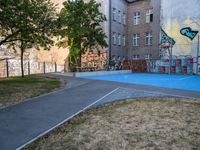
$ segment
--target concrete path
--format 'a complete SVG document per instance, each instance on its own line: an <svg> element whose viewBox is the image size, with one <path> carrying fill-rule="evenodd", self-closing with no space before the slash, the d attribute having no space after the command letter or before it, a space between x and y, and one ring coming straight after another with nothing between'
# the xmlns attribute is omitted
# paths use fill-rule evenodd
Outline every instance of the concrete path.
<svg viewBox="0 0 200 150"><path fill-rule="evenodd" d="M120 83L104 81L100 81L76 78L65 76L61 74L50 74L53 76L61 78L67 81L68 85L64 88L52 93L34 98L28 101L6 108L0 110L0 150L8 150L19 149L28 143L50 131L59 125L68 120L75 115L86 109L99 105L112 101L120 99L129 98L139 97L154 96L170 96L168 95L182 96L200 98L200 92L185 91L169 89L160 88L154 87Z"/></svg>

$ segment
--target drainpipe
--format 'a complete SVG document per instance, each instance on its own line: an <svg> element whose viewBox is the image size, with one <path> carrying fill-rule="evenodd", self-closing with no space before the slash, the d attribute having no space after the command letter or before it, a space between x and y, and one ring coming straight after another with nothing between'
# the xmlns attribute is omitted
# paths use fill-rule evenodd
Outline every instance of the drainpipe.
<svg viewBox="0 0 200 150"><path fill-rule="evenodd" d="M112 38L111 33L112 35L111 31L112 33L111 28L112 24L111 26L112 22L112 9L111 0L109 0L109 63L108 63L110 67L111 61L111 54L112 42Z"/></svg>

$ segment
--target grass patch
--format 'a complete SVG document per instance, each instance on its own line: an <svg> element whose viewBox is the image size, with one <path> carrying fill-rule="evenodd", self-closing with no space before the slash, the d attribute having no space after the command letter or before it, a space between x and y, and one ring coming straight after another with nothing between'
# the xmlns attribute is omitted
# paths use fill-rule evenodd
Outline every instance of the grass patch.
<svg viewBox="0 0 200 150"><path fill-rule="evenodd" d="M2 107L17 103L18 103L28 98L29 98L41 95L42 94L50 92L57 88L58 88L64 85L64 84L65 83L58 79L40 75L29 75L31 76L27 76L24 78L18 77L6 78L0 79L0 107Z"/></svg>
<svg viewBox="0 0 200 150"><path fill-rule="evenodd" d="M47 135L37 140L25 148L27 150L52 150L75 149L84 150L89 149L94 150L98 150L135 149L148 149L153 150L180 149L195 150L200 149L200 101L180 98L168 98L145 98L133 100L127 100L114 103L95 109L84 112L53 131Z"/></svg>

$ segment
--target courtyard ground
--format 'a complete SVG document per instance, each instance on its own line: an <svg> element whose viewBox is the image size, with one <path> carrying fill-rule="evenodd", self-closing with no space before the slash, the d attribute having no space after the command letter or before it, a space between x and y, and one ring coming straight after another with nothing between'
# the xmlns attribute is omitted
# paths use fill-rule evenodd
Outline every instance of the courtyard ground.
<svg viewBox="0 0 200 150"><path fill-rule="evenodd" d="M178 150L182 149L193 150L200 149L200 116L200 101L190 99L169 97L157 98L139 98L138 99L121 101L110 104L94 109L85 112L70 120L66 123L49 134L37 140L25 148L27 150L52 150L75 149L84 150L88 149L95 150L113 150L120 149L124 150L141 149L156 149L165 150L169 149Z"/></svg>
<svg viewBox="0 0 200 150"><path fill-rule="evenodd" d="M55 78L51 78L43 75L31 75L29 76L25 76L25 78L18 77L4 78L0 79L0 108L3 107L18 103L24 101L25 99L41 95L42 94L50 92L57 88L58 88L64 85L63 81Z"/></svg>
<svg viewBox="0 0 200 150"><path fill-rule="evenodd" d="M0 149L15 149L19 150L58 127L80 113L90 108L98 107L107 103L123 99L131 99L149 97L165 97L174 96L195 98L200 99L200 94L199 92L155 87L151 86L124 83L105 81L92 80L70 77L64 74L55 73L57 74L47 74L53 77L58 78L65 81L68 84L61 89L38 97L32 98L27 101L6 108L0 109Z"/></svg>

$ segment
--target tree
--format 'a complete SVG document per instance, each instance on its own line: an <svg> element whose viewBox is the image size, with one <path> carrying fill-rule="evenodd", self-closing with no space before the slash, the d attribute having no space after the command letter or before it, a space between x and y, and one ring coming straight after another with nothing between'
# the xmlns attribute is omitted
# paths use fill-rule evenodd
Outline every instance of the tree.
<svg viewBox="0 0 200 150"><path fill-rule="evenodd" d="M34 47L38 49L41 47L48 50L53 43L52 36L55 31L56 33L56 21L58 17L56 13L55 6L48 0L4 0L0 2L0 37L1 35L0 45L5 44L14 48L19 48L21 53L21 67L22 77L24 77L23 60L23 55L26 49Z"/></svg>
<svg viewBox="0 0 200 150"><path fill-rule="evenodd" d="M67 0L67 1L63 3L64 7L61 11L59 17L60 26L61 30L60 32L61 38L62 40L58 43L61 44L61 45L66 42L66 36L69 48L69 60L71 60L69 63L71 67L76 66L82 67L81 66L81 57L87 50L92 48L94 46L98 45L102 47L102 48L107 46L107 44L105 40L106 36L104 32L103 31L101 24L105 21L106 21L106 17L99 11L99 7L102 6L94 0L88 0L88 2L84 2L84 0Z"/></svg>

